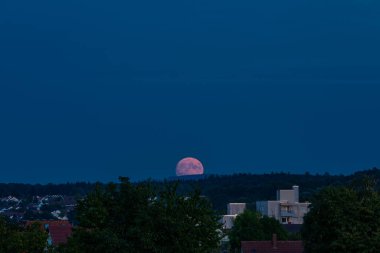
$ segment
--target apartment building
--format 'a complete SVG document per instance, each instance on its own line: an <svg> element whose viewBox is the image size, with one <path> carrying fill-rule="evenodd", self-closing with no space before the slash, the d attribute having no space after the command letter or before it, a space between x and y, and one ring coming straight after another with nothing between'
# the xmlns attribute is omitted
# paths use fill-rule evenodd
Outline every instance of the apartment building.
<svg viewBox="0 0 380 253"><path fill-rule="evenodd" d="M277 200L259 201L256 202L256 210L263 215L277 219L280 223L285 224L303 224L303 218L309 210L310 202L299 203L299 186L294 186L289 190L277 190Z"/></svg>
<svg viewBox="0 0 380 253"><path fill-rule="evenodd" d="M223 224L223 228L226 229L230 229L233 227L234 221L238 215L244 212L246 208L246 203L228 203L227 206L227 215L223 215L221 219L221 223Z"/></svg>

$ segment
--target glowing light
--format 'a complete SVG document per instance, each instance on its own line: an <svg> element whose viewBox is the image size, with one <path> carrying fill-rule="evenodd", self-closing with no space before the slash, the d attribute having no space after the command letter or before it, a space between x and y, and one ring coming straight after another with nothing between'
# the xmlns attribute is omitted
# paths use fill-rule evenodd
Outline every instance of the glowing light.
<svg viewBox="0 0 380 253"><path fill-rule="evenodd" d="M204 173L204 169L202 163L198 160L194 158L190 157L188 157L179 161L176 168L176 174L177 176L196 175L201 175Z"/></svg>

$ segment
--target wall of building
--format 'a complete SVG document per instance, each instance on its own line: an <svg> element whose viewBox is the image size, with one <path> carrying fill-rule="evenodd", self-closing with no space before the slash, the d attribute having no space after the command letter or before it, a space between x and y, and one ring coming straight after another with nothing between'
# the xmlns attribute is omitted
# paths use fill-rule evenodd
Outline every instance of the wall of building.
<svg viewBox="0 0 380 253"><path fill-rule="evenodd" d="M237 215L223 215L222 218L221 223L223 224L223 228L226 229L231 229L233 227L235 219L236 219Z"/></svg>
<svg viewBox="0 0 380 253"><path fill-rule="evenodd" d="M292 203L299 202L299 187L297 186L293 186L291 190L278 190L277 193L277 200L280 201L287 201Z"/></svg>
<svg viewBox="0 0 380 253"><path fill-rule="evenodd" d="M238 215L244 212L246 208L246 203L229 203L227 206L227 214L230 215Z"/></svg>
<svg viewBox="0 0 380 253"><path fill-rule="evenodd" d="M256 210L262 214L276 219L285 224L287 223L292 224L303 224L303 218L309 210L310 203L299 203L299 190L298 186L293 186L293 190L277 190L277 201L260 201L256 202Z"/></svg>

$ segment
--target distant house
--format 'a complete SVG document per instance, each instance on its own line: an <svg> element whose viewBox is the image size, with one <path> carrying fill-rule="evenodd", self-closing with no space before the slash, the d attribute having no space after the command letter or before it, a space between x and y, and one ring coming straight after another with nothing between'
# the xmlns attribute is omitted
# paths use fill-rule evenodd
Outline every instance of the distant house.
<svg viewBox="0 0 380 253"><path fill-rule="evenodd" d="M77 204L77 201L75 197L73 196L63 196L63 203L66 209L66 211L73 211L75 208Z"/></svg>
<svg viewBox="0 0 380 253"><path fill-rule="evenodd" d="M27 221L26 226L27 226L34 223L40 223L41 225L41 229L45 230L49 235L48 238L48 244L56 246L60 244L64 244L67 243L68 238L72 233L72 225L66 220L38 220L34 221Z"/></svg>
<svg viewBox="0 0 380 253"><path fill-rule="evenodd" d="M272 240L273 241L242 241L241 244L241 253L303 253L304 251L303 242L301 241L277 241L277 237L274 233Z"/></svg>
<svg viewBox="0 0 380 253"><path fill-rule="evenodd" d="M292 190L277 190L277 200L259 201L256 202L256 210L263 215L277 219L280 223L285 224L303 224L303 218L308 212L310 203L306 202L302 203L299 203L299 186L293 186Z"/></svg>
<svg viewBox="0 0 380 253"><path fill-rule="evenodd" d="M15 209L11 209L9 210L0 210L0 215L1 215L15 221L21 221L23 219L24 213L25 212L14 210Z"/></svg>
<svg viewBox="0 0 380 253"><path fill-rule="evenodd" d="M223 215L221 219L221 223L223 224L223 228L226 229L231 229L233 227L235 219L236 219L237 215Z"/></svg>
<svg viewBox="0 0 380 253"><path fill-rule="evenodd" d="M246 203L228 203L227 208L227 214L230 215L238 215L244 212L246 208Z"/></svg>
<svg viewBox="0 0 380 253"><path fill-rule="evenodd" d="M223 228L226 229L231 229L233 226L234 221L238 215L244 212L246 208L246 203L228 203L227 206L227 215L223 215L221 219L221 223L223 224Z"/></svg>

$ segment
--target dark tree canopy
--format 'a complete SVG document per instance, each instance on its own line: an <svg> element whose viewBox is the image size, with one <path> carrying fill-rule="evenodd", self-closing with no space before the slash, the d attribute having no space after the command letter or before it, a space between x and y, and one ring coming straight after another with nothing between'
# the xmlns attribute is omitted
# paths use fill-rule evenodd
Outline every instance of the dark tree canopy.
<svg viewBox="0 0 380 253"><path fill-rule="evenodd" d="M263 218L259 213L248 210L237 216L235 220L234 225L229 234L230 242L232 251L240 249L241 241L264 240L271 240L273 234L277 234L277 235L280 240L287 240L288 235L282 226L276 219L264 216Z"/></svg>
<svg viewBox="0 0 380 253"><path fill-rule="evenodd" d="M177 194L175 185L168 185L163 191L156 193L149 184L132 184L125 178L121 178L120 184L108 184L105 188L99 187L78 204L77 217L79 224L67 246L60 250L67 252L87 252L91 253L136 252L152 253L159 252L208 253L217 248L221 236L219 218L212 209L208 200L202 197L198 191L194 191L190 196L181 196Z"/></svg>
<svg viewBox="0 0 380 253"><path fill-rule="evenodd" d="M20 226L11 222L0 216L0 253L42 253L47 245L47 239L48 235L43 231L38 223L33 224L27 227Z"/></svg>
<svg viewBox="0 0 380 253"><path fill-rule="evenodd" d="M195 183L202 191L202 195L207 196L212 203L214 209L225 212L226 204L233 202L242 202L246 203L253 208L256 201L261 200L266 200L275 198L275 189L286 189L294 185L298 185L301 189L300 196L301 201L307 200L311 201L312 195L322 188L331 185L337 186L342 185L346 185L354 179L363 175L371 175L380 180L380 169L372 168L374 169L357 172L351 175L331 175L327 173L314 175L309 173L300 174L280 173L260 174L262 175L242 173L231 175L210 175L201 180L195 181L191 180L187 181L181 181L178 187L178 192L185 194L191 192ZM95 184L81 182L83 183L51 184L42 185L18 184L10 183L8 184L0 183L0 197L6 197L10 195L20 198L32 199L32 197L37 195L41 196L49 194L51 195L58 194L82 197L94 190ZM153 183L158 187L164 187L165 182L159 181ZM47 217L33 217L36 218L49 218Z"/></svg>
<svg viewBox="0 0 380 253"><path fill-rule="evenodd" d="M346 253L357 252L372 253L379 252L380 246L380 195L374 188L375 184L373 180L366 178L360 182L356 182L350 187L329 187L324 189L318 193L312 203L311 210L305 218L302 234L304 240L306 253L321 253L325 252Z"/></svg>

